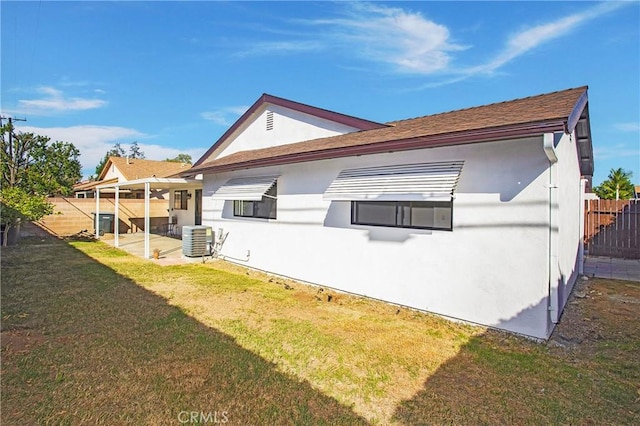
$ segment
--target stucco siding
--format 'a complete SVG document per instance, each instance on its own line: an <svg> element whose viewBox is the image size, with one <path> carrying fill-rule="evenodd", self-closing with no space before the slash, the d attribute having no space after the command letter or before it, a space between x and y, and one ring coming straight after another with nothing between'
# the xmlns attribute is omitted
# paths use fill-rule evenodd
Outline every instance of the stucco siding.
<svg viewBox="0 0 640 426"><path fill-rule="evenodd" d="M581 177L577 155L575 135L563 135L556 149L558 154L558 173L557 190L559 194L558 201L559 245L558 260L562 286L559 293L561 308L565 305L576 278L578 269L577 260L579 248L583 235L583 231L580 227Z"/></svg>
<svg viewBox="0 0 640 426"><path fill-rule="evenodd" d="M113 164L112 163L102 180L110 180L116 178L117 178L119 182L123 182L127 180L118 168Z"/></svg>
<svg viewBox="0 0 640 426"><path fill-rule="evenodd" d="M203 224L229 233L221 253L249 266L295 278L448 316L546 339L548 328L548 226L549 220L547 159L542 149L542 137L518 140L352 157L203 176ZM341 170L346 168L442 161L465 160L453 204L453 231L405 229L351 225L351 202L323 200L322 195ZM278 174L277 220L233 218L233 201L213 201L209 196L231 177Z"/></svg>
<svg viewBox="0 0 640 426"><path fill-rule="evenodd" d="M255 118L240 128L220 147L214 153L211 158L220 158L241 151L264 148L348 133L358 130L358 129L328 120L316 117L276 105L268 105L267 108L261 108L256 114ZM271 130L267 130L267 112L273 113L273 125Z"/></svg>
<svg viewBox="0 0 640 426"><path fill-rule="evenodd" d="M192 194L191 198L187 200L187 210L178 209L174 209L175 190L171 191L169 199L169 217L177 217L174 219L179 227L185 226L194 225L195 221L195 190L191 189L187 191Z"/></svg>

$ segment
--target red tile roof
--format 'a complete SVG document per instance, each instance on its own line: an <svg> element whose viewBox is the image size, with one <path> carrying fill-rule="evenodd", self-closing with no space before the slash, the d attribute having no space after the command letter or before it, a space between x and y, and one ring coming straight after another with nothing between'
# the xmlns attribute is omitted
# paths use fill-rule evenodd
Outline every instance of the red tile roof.
<svg viewBox="0 0 640 426"><path fill-rule="evenodd" d="M375 128L336 136L254 150L242 151L220 158L203 162L190 170L188 174L223 171L365 154L479 142L537 135L547 132L561 131L575 124L573 117L581 115L586 103L587 86L509 101L388 123L388 127Z"/></svg>

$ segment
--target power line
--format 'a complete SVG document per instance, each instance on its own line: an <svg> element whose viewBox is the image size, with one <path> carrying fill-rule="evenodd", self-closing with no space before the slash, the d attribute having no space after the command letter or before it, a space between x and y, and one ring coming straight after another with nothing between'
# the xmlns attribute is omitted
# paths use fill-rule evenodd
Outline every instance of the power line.
<svg viewBox="0 0 640 426"><path fill-rule="evenodd" d="M26 122L27 120L26 118L22 119L11 117L0 116L0 126L2 126L2 120L8 120L9 124L12 124L14 120L15 121L21 121Z"/></svg>
<svg viewBox="0 0 640 426"><path fill-rule="evenodd" d="M8 152L12 162L15 162L15 156L18 154L14 153L13 144L13 121L28 121L25 119L15 119L12 117L8 117L0 116L0 127L2 124L2 120L7 118L9 123L8 140L8 148L9 148ZM13 185L15 177L15 172L12 166L11 173L10 181ZM4 135L3 137L3 143L4 141ZM16 146L16 152L18 149Z"/></svg>

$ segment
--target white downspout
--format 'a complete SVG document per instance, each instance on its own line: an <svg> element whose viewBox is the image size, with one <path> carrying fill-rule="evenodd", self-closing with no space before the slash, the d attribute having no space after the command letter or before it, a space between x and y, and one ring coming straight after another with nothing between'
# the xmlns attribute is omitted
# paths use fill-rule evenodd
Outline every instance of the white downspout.
<svg viewBox="0 0 640 426"><path fill-rule="evenodd" d="M549 303L548 308L551 321L555 324L559 319L559 298L558 289L560 278L560 272L558 268L558 227L557 210L558 206L557 185L557 166L558 158L555 146L555 135L552 133L545 133L543 137L543 148L549 161L549 219L548 242L548 289Z"/></svg>
<svg viewBox="0 0 640 426"><path fill-rule="evenodd" d="M119 246L119 190L119 186L115 186L115 203L114 222L115 220L114 227L114 247L118 248Z"/></svg>
<svg viewBox="0 0 640 426"><path fill-rule="evenodd" d="M581 179L580 183L580 214L579 223L580 241L578 255L578 275L584 275L584 246L585 224L585 200L587 179Z"/></svg>
<svg viewBox="0 0 640 426"><path fill-rule="evenodd" d="M144 227L145 231L144 240L144 258L149 260L150 256L149 240L150 228L149 230L150 218L149 219L150 211L149 201L150 193L150 183L145 181L145 196L144 200L145 213L144 211L145 216Z"/></svg>
<svg viewBox="0 0 640 426"><path fill-rule="evenodd" d="M96 204L94 220L95 236L96 239L99 239L99 218L100 198L100 192L99 188L96 188Z"/></svg>

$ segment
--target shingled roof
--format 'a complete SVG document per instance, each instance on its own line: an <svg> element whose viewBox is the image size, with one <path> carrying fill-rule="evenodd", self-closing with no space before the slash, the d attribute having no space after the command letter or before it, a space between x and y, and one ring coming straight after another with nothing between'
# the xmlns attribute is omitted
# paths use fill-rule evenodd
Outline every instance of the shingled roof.
<svg viewBox="0 0 640 426"><path fill-rule="evenodd" d="M336 112L293 101L264 93L211 147L199 160L194 163L194 166L198 166L202 163L208 161L211 154L238 130L242 125L250 120L252 115L256 114L264 107L269 104L279 106L313 116L345 125L360 130L368 130L376 128L385 127L385 124L378 123L368 120Z"/></svg>
<svg viewBox="0 0 640 426"><path fill-rule="evenodd" d="M587 86L504 102L387 123L389 126L307 141L260 149L243 151L201 163L189 170L188 174L207 172L212 173L233 170L358 155L482 142L526 137L557 131L572 132L575 128L586 135L579 135L579 149L586 151L580 154L583 174L592 175L593 165L587 103Z"/></svg>
<svg viewBox="0 0 640 426"><path fill-rule="evenodd" d="M189 169L191 166L187 164L175 162L128 158L124 157L109 157L97 180L102 180L111 166L115 165L127 181L152 177L168 177L176 175Z"/></svg>

